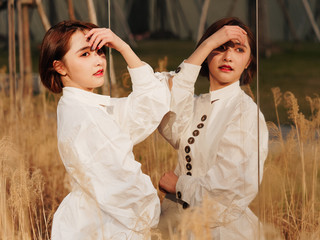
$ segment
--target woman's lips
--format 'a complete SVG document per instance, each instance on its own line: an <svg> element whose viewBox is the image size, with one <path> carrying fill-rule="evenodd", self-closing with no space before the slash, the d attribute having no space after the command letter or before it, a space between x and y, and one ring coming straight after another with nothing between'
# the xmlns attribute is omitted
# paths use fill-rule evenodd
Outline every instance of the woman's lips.
<svg viewBox="0 0 320 240"><path fill-rule="evenodd" d="M104 72L102 69L100 70L99 70L93 75L96 76L102 76Z"/></svg>
<svg viewBox="0 0 320 240"><path fill-rule="evenodd" d="M223 65L219 67L220 70L225 72L229 72L234 70L233 69L231 66L227 65Z"/></svg>

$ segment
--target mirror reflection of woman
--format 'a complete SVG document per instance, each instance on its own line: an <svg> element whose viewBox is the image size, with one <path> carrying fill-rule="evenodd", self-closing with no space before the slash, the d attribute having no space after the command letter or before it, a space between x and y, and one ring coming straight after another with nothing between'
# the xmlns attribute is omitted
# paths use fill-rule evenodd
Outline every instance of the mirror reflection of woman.
<svg viewBox="0 0 320 240"><path fill-rule="evenodd" d="M211 25L200 40L195 51L185 62L187 63L201 66L200 74L207 77L210 82L210 93L188 98L190 101L179 101L180 96L174 93L178 87L172 79L172 99L171 112L166 115L158 129L167 140L178 152L178 164L175 171L164 174L159 183L159 187L167 193L162 205L162 210L159 227L164 232L168 231L168 221L172 227L176 227L184 209L201 205L204 198L208 196L209 201L216 209L216 213L209 222L212 238L228 240L235 239L258 239L258 219L248 207L257 194L258 188L258 117L260 128L260 171L262 176L263 166L268 150L268 132L264 118L261 112L257 113L257 107L253 100L241 90L240 85L249 84L253 79L256 69L256 49L255 38L250 29L237 18L224 18ZM193 86L189 91L194 91Z"/></svg>

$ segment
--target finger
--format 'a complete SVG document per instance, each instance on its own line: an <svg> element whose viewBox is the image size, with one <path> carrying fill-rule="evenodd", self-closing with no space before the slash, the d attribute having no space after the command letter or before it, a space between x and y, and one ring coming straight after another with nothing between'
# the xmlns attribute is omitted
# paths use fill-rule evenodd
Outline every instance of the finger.
<svg viewBox="0 0 320 240"><path fill-rule="evenodd" d="M103 47L103 45L105 45L104 41L100 41L96 47L97 50Z"/></svg>
<svg viewBox="0 0 320 240"><path fill-rule="evenodd" d="M239 35L240 39L240 43L243 44L244 44L247 38L247 34L244 30L242 31L241 31Z"/></svg>
<svg viewBox="0 0 320 240"><path fill-rule="evenodd" d="M93 42L91 46L92 51L93 50L97 49L97 47L102 45L102 46L106 43L107 43L109 38L110 38L106 33L102 32L100 32L96 33L93 37L93 41L92 39Z"/></svg>
<svg viewBox="0 0 320 240"><path fill-rule="evenodd" d="M101 31L107 28L93 28L89 30L85 35L87 37L88 37L99 31Z"/></svg>
<svg viewBox="0 0 320 240"><path fill-rule="evenodd" d="M99 44L100 40L98 39L100 34L100 32L94 32L91 36L89 42L89 46L91 46L91 50L94 50L96 48L97 42L97 40Z"/></svg>
<svg viewBox="0 0 320 240"><path fill-rule="evenodd" d="M98 41L98 44L101 40L101 36L104 34L107 34L107 31L104 31L107 29L97 28L96 29L92 29L87 35L89 40L89 46L93 46L96 42L96 45L93 47L95 48L97 44L96 41ZM100 39L96 39L98 38L100 37Z"/></svg>
<svg viewBox="0 0 320 240"><path fill-rule="evenodd" d="M159 183L159 185L158 186L160 191L164 193L169 193L165 188L163 185L164 184Z"/></svg>
<svg viewBox="0 0 320 240"><path fill-rule="evenodd" d="M163 188L159 186L159 190L162 192L168 194L166 193L170 193Z"/></svg>
<svg viewBox="0 0 320 240"><path fill-rule="evenodd" d="M247 35L247 33L242 27L236 25L231 27L235 27L233 28L236 29L242 33L243 34Z"/></svg>
<svg viewBox="0 0 320 240"><path fill-rule="evenodd" d="M110 29L104 29L104 30L98 33L95 41L95 45L96 49L102 48L104 45L108 44L108 46L110 46L110 43L115 40L114 39L113 35Z"/></svg>
<svg viewBox="0 0 320 240"><path fill-rule="evenodd" d="M94 40L93 45L92 43L91 50L93 51L97 49L97 47L101 41L101 37L96 37Z"/></svg>
<svg viewBox="0 0 320 240"><path fill-rule="evenodd" d="M85 34L85 39L86 37L88 41L89 41L93 34L101 29L99 28L94 28L92 29Z"/></svg>
<svg viewBox="0 0 320 240"><path fill-rule="evenodd" d="M242 39L241 44L243 44L244 45L246 41L247 37L247 35L242 34L241 37L241 41Z"/></svg>
<svg viewBox="0 0 320 240"><path fill-rule="evenodd" d="M241 33L238 32L235 36L234 40L238 41L240 44L244 45L247 37L247 35L244 35L241 31Z"/></svg>
<svg viewBox="0 0 320 240"><path fill-rule="evenodd" d="M243 45L245 41L245 40L241 35L238 35L234 36L234 38L230 39L232 42L237 43Z"/></svg>
<svg viewBox="0 0 320 240"><path fill-rule="evenodd" d="M98 49L102 48L104 46L110 47L112 44L110 44L110 40L108 39L102 38L102 40L98 43L97 48Z"/></svg>
<svg viewBox="0 0 320 240"><path fill-rule="evenodd" d="M247 35L247 33L244 29L239 26L236 27L240 30L240 31L242 34Z"/></svg>
<svg viewBox="0 0 320 240"><path fill-rule="evenodd" d="M91 32L91 33L87 35L88 46L90 46L90 48L93 44L95 40L95 36L93 32Z"/></svg>

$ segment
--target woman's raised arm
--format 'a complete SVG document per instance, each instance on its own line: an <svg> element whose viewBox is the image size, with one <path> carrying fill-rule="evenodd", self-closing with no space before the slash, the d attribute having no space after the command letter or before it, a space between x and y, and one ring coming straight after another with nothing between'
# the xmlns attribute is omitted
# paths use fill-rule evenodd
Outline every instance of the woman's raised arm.
<svg viewBox="0 0 320 240"><path fill-rule="evenodd" d="M190 55L188 59L185 60L185 62L197 65L201 65L210 53L213 50L219 47L225 43L233 39L238 41L242 44L244 43L247 34L245 30L238 26L224 26L219 30L215 33L209 37L198 46L194 52Z"/></svg>
<svg viewBox="0 0 320 240"><path fill-rule="evenodd" d="M123 57L127 63L129 68L135 68L144 65L142 61L140 59L134 52L129 45L114 33L113 33L111 29L105 28L93 28L85 35L88 39L88 43L92 50L99 49L103 47L104 45L108 47L110 47L120 52Z"/></svg>

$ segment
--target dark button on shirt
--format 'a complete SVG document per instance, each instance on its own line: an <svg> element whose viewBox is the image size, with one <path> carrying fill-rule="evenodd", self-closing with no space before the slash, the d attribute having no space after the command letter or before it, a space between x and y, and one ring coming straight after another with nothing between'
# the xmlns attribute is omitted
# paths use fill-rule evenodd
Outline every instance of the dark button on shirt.
<svg viewBox="0 0 320 240"><path fill-rule="evenodd" d="M192 165L189 163L187 163L186 166L187 170L191 171L190 170L192 169Z"/></svg>
<svg viewBox="0 0 320 240"><path fill-rule="evenodd" d="M192 134L194 135L192 136L198 136L199 134L199 130L194 130Z"/></svg>
<svg viewBox="0 0 320 240"><path fill-rule="evenodd" d="M190 137L188 140L189 145L190 144L193 144L195 140L193 137Z"/></svg>
<svg viewBox="0 0 320 240"><path fill-rule="evenodd" d="M205 124L201 123L197 125L197 128L201 129L202 127L203 129L204 125Z"/></svg>
<svg viewBox="0 0 320 240"><path fill-rule="evenodd" d="M187 154L185 158L187 162L191 162L191 157L188 155Z"/></svg>
<svg viewBox="0 0 320 240"><path fill-rule="evenodd" d="M178 198L181 199L182 194L181 193L179 190L177 193Z"/></svg>
<svg viewBox="0 0 320 240"><path fill-rule="evenodd" d="M185 147L185 152L188 153L190 152L190 147L188 146Z"/></svg>
<svg viewBox="0 0 320 240"><path fill-rule="evenodd" d="M205 116L204 114L201 118L201 121L205 121L207 118L206 114Z"/></svg>
<svg viewBox="0 0 320 240"><path fill-rule="evenodd" d="M179 73L181 69L181 67L177 67L177 70L176 68L175 73Z"/></svg>

